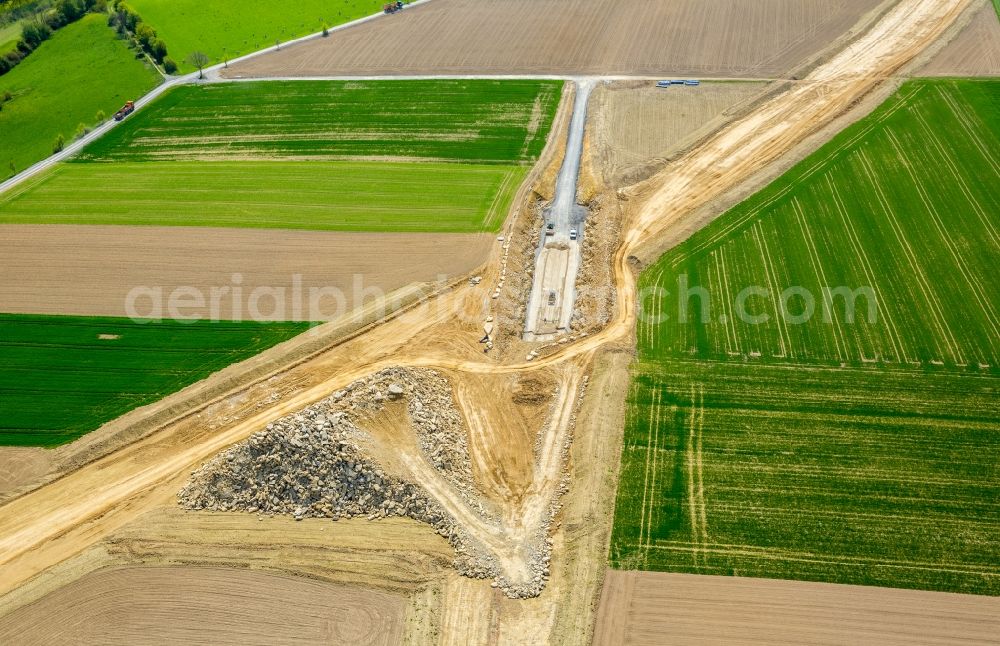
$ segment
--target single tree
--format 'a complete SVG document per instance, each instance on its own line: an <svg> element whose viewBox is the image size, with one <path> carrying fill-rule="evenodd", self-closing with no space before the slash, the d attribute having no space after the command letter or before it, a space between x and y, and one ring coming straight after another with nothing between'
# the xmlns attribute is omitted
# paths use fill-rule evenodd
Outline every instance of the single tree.
<svg viewBox="0 0 1000 646"><path fill-rule="evenodd" d="M194 51L186 58L187 62L198 69L199 73L199 79L203 79L203 69L207 64L209 60L208 56L204 52L198 51Z"/></svg>
<svg viewBox="0 0 1000 646"><path fill-rule="evenodd" d="M53 148L53 153L57 153L63 150L65 142L64 136L60 133L57 137L54 143Z"/></svg>

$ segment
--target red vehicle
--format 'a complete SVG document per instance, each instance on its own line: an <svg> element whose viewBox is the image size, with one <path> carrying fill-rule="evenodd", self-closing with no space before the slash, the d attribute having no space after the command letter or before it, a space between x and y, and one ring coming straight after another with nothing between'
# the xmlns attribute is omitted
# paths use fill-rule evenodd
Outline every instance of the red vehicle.
<svg viewBox="0 0 1000 646"><path fill-rule="evenodd" d="M133 101L127 101L123 107L117 111L114 115L114 120L119 121L123 120L126 116L133 112L135 108Z"/></svg>

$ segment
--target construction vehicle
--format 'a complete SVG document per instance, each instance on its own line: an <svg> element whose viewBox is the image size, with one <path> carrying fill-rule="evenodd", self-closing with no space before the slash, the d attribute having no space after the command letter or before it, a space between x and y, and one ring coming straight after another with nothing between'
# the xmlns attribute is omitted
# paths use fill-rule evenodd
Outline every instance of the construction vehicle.
<svg viewBox="0 0 1000 646"><path fill-rule="evenodd" d="M121 121L127 116L133 112L135 108L133 101L127 101L123 107L117 111L114 115L114 121Z"/></svg>

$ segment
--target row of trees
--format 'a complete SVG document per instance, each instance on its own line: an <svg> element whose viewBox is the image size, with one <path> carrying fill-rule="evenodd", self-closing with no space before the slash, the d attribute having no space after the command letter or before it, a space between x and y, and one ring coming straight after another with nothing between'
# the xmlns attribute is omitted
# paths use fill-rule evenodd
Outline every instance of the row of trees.
<svg viewBox="0 0 1000 646"><path fill-rule="evenodd" d="M166 73L173 74L177 69L176 62L168 56L166 43L158 37L154 28L143 22L141 16L122 0L116 0L107 23L116 30L122 38L131 38L137 46L150 55L158 64L162 65Z"/></svg>
<svg viewBox="0 0 1000 646"><path fill-rule="evenodd" d="M50 38L54 31L81 18L90 11L103 12L107 10L106 0L57 0L51 9L40 13L34 18L25 22L22 28L22 36L14 49L0 56L0 75L4 74L14 67L38 47L41 43Z"/></svg>

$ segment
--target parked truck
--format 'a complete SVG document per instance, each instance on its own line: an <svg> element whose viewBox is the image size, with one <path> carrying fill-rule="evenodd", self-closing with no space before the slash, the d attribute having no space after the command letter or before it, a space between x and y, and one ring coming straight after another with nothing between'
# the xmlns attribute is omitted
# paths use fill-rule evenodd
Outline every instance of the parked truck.
<svg viewBox="0 0 1000 646"><path fill-rule="evenodd" d="M114 121L121 121L127 116L134 111L135 107L133 101L127 101L123 107L117 111L114 115Z"/></svg>

